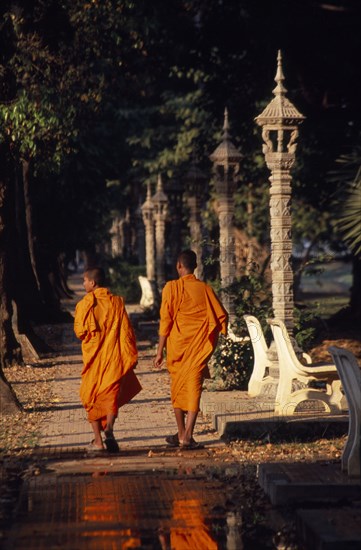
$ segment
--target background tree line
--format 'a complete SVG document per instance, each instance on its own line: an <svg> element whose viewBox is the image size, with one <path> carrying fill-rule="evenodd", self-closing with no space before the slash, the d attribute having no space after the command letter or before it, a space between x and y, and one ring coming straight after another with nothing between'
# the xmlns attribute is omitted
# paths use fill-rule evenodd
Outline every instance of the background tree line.
<svg viewBox="0 0 361 550"><path fill-rule="evenodd" d="M355 178L360 164L360 63L359 2L331 0L327 5L317 0L237 0L87 0L3 0L0 7L0 389L2 408L17 402L6 381L4 367L22 361L20 347L13 333L12 318L16 307L19 329L34 338L32 323L58 321L63 315L59 308L60 298L68 293L65 265L78 248L92 254L108 233L113 209L125 212L130 201L144 193L144 185L160 172L170 179L182 176L194 154L198 165L210 174L209 155L219 142L225 105L230 113L232 139L243 155L237 199L237 224L263 243L268 243L268 175L261 150L261 139L254 120L272 97L277 49L282 49L288 97L307 118L302 126L293 181L294 238L316 241L344 236L353 254L355 281L360 280L359 181ZM353 311L359 311L358 284L354 284ZM339 218L340 234L333 227Z"/></svg>

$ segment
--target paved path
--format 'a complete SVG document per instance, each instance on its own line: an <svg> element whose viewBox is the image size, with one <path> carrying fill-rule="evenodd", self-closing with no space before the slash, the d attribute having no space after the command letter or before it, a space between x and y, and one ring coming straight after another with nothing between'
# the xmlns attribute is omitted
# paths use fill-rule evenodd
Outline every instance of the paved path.
<svg viewBox="0 0 361 550"><path fill-rule="evenodd" d="M164 437L177 431L173 411L170 400L169 377L166 370L153 369L152 362L155 352L155 348L151 341L144 338L137 341L139 361L136 371L143 389L130 403L120 409L119 417L116 422L114 432L122 450L137 449L151 450L156 447L165 445ZM70 323L62 325L61 343L56 363L53 388L56 398L56 406L43 424L39 445L45 451L77 450L87 447L92 438L92 431L79 398L80 376L82 365L80 341L73 334L73 327ZM221 444L217 434L200 414L195 433L196 439L209 445ZM70 280L70 285L75 291L74 299L64 301L64 307L73 314L76 303L84 294L79 276L73 276ZM139 307L132 305L127 307L130 316L139 313Z"/></svg>
<svg viewBox="0 0 361 550"><path fill-rule="evenodd" d="M12 525L0 537L4 550L51 550L57 548L69 550L109 550L131 548L146 550L164 549L225 550L247 548L241 539L241 522L238 508L229 499L230 481L234 479L238 494L242 465L237 459L222 458L224 444L207 420L200 414L195 433L196 439L206 444L205 449L191 453L167 448L164 437L176 431L170 400L168 372L151 369L156 337L154 325L148 333L144 330L137 330L139 357L137 372L144 390L130 403L122 408L114 430L122 451L117 455L104 454L92 458L84 451L93 435L79 398L80 374L82 366L80 344L74 335L72 323L48 328L59 333L58 345L51 362L54 366L53 390L56 396L55 405L43 423L38 451L39 459L25 475ZM272 428L272 414L258 410L254 412L254 403L242 392L206 392L204 410L210 410L209 420L229 418L231 424L246 425L249 420L253 432L255 419L265 432ZM283 464L265 465L264 476L265 492L269 491L285 469ZM308 495L313 482L313 463L306 470L304 478L300 479L298 465L294 463L297 489L304 484ZM64 306L72 313L76 303L84 293L78 276L71 279L71 285L76 292L74 299L64 301ZM293 480L281 478L282 498L295 496ZM318 493L332 485L322 465L322 478L327 480L316 488ZM139 315L139 309L133 305L127 308L132 317ZM344 490L347 496L350 483L347 479L337 491ZM312 518L324 518L324 508L318 513L315 509ZM345 516L349 523L355 520L350 512ZM340 541L339 534L332 539Z"/></svg>

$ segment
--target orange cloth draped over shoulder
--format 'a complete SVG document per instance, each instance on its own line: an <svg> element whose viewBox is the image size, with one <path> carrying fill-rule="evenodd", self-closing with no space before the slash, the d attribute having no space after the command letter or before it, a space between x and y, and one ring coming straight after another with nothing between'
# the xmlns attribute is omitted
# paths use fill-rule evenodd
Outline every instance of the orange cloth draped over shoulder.
<svg viewBox="0 0 361 550"><path fill-rule="evenodd" d="M191 273L176 280L168 282L163 289L160 313L160 321L159 336L167 336L166 345L166 357L167 367L171 377L171 398L173 407L188 411L198 412L203 381L209 374L207 363L211 356L217 343L219 333L227 334L228 314L209 285L199 280Z"/></svg>
<svg viewBox="0 0 361 550"><path fill-rule="evenodd" d="M119 407L129 402L141 390L141 386L134 372L138 357L135 336L134 332L121 297L113 295L105 288L100 287L87 294L76 306L74 325L74 330L77 337L82 340L83 369L81 374L82 378L80 390L80 397L83 405L88 413L88 421L101 420L103 430L105 427L107 414L113 414L117 416Z"/></svg>

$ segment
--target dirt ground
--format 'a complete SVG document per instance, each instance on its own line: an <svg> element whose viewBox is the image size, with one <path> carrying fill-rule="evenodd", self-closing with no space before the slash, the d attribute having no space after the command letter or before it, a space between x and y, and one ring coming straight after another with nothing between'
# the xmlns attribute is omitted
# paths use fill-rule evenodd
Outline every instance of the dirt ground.
<svg viewBox="0 0 361 550"><path fill-rule="evenodd" d="M346 348L354 354L360 364L361 364L361 321L351 320L347 310L344 310L335 315L335 316L319 325L317 332L317 336L309 352L314 361L330 361L331 359L328 349L331 346Z"/></svg>

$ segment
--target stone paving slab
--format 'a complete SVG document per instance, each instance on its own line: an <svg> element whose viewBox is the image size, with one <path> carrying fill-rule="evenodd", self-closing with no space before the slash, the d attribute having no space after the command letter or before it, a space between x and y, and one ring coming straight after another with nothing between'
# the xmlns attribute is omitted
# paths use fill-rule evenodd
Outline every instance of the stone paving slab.
<svg viewBox="0 0 361 550"><path fill-rule="evenodd" d="M360 509L355 509L348 507L333 509L317 509L298 510L297 515L297 533L300 541L301 541L313 550L360 550L361 546L361 514Z"/></svg>
<svg viewBox="0 0 361 550"><path fill-rule="evenodd" d="M335 502L343 499L356 500L361 500L361 488L360 479L351 478L341 471L340 463L321 462L303 463L298 462L294 463L263 463L259 465L258 476L259 484L269 497L272 504L279 505L312 502Z"/></svg>

